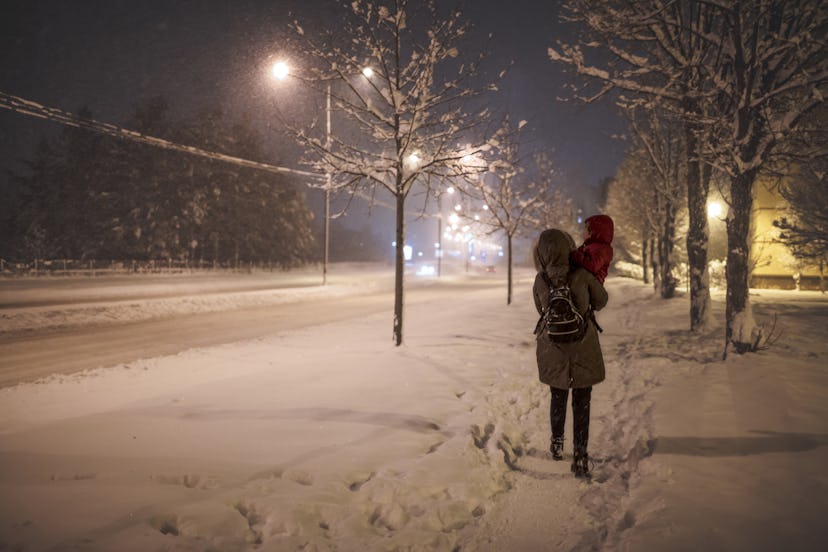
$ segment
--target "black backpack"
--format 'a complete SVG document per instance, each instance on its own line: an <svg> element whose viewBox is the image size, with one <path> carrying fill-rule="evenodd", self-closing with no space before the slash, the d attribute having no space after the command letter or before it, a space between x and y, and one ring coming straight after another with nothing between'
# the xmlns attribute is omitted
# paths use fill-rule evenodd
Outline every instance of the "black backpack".
<svg viewBox="0 0 828 552"><path fill-rule="evenodd" d="M548 302L535 328L535 335L545 334L552 342L572 342L580 340L586 332L587 318L578 311L572 300L571 291L567 282L559 286L554 286L546 274L541 273L549 288Z"/></svg>

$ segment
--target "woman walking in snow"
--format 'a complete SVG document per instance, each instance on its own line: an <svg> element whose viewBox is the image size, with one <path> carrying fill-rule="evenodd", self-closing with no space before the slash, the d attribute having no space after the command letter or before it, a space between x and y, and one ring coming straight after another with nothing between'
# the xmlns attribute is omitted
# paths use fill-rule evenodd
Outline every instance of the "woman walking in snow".
<svg viewBox="0 0 828 552"><path fill-rule="evenodd" d="M573 455L572 470L576 477L590 477L589 461L587 452L589 432L590 404L592 386L604 380L605 376L604 362L598 336L597 325L590 311L597 311L604 307L608 300L607 292L597 278L585 268L570 264L570 254L575 248L574 240L568 233L555 229L547 229L541 233L534 251L534 259L537 272L533 288L534 301L539 314L543 314L549 300L550 286L555 287L568 284L574 306L586 321L586 331L580 339L570 342L557 342L550 339L545 331L538 332L536 353L540 382L551 386L550 419L552 436L550 449L555 460L563 460L564 427L569 390L572 389L573 431Z"/></svg>

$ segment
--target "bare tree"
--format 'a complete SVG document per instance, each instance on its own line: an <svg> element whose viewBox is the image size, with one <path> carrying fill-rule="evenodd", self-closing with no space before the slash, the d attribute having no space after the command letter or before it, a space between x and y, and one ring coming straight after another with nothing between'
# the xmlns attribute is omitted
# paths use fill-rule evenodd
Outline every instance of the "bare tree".
<svg viewBox="0 0 828 552"><path fill-rule="evenodd" d="M563 230L569 233L577 240L580 229L580 224L577 219L577 210L571 196L563 191L559 186L554 183L554 177L555 173L553 159L545 152L539 152L533 157L535 174L533 178L537 179L537 187L543 202L533 214L537 221L534 228L539 231L550 228L555 228Z"/></svg>
<svg viewBox="0 0 828 552"><path fill-rule="evenodd" d="M825 41L825 30L828 25L828 4L820 0L805 0L794 4L780 0L757 0L750 2L733 0L716 4L720 23L719 31L708 38L712 46L722 53L721 58L706 68L716 96L711 109L711 151L715 163L730 175L729 196L730 210L727 220L728 250L726 270L727 285L725 357L729 348L738 353L756 350L762 338L761 328L757 328L751 313L748 290L750 270L750 231L754 183L761 170L770 162L777 146L802 125L805 115L824 102L824 95L828 94L828 52Z"/></svg>
<svg viewBox="0 0 828 552"><path fill-rule="evenodd" d="M560 213L568 207L571 212L571 201L551 187L550 180L552 169L551 158L540 153L534 157L536 178L529 178L524 165L528 160L521 154L520 130L527 122L522 120L514 127L507 118L492 138L488 157L493 160L486 164L486 171L472 176L463 187L463 192L472 199L481 202L483 206L482 214L475 215L475 221L488 228L490 234L501 231L505 234L507 241L507 305L511 305L513 288L513 242L515 237L553 225L559 227Z"/></svg>
<svg viewBox="0 0 828 552"><path fill-rule="evenodd" d="M716 15L715 3L697 1L647 0L622 0L610 3L603 0L565 0L564 5L564 19L578 24L587 32L581 41L574 43L559 42L557 47L548 49L549 57L556 62L563 63L588 80L583 87L572 84L576 97L587 102L597 101L612 91L618 92L623 106L634 102L649 108L654 101L672 109L682 116L682 130L687 157L686 182L689 225L686 241L688 259L690 266L690 328L694 331L703 331L710 321L710 297L707 258L708 225L706 207L711 170L704 162L702 149L706 130L704 123L709 95L702 71L703 66L720 55L707 41Z"/></svg>
<svg viewBox="0 0 828 552"><path fill-rule="evenodd" d="M471 138L489 116L485 105L473 113L472 101L496 87L478 76L478 67L484 56L479 44L461 54L461 48L469 30L458 9L447 10L434 0L415 2L392 0L383 5L357 0L347 4L348 17L344 18L339 37L330 32L313 39L297 24L296 29L306 54L316 62L304 78L309 84L324 87L336 113L348 121L339 124L345 131L319 137L317 131L289 125L290 132L312 155L310 162L318 170L331 176L328 188L373 195L379 190L387 190L395 198L396 220L396 265L393 340L399 346L403 338L403 287L405 231L405 201L415 184L429 187L461 176L470 170L460 159L481 152L483 141Z"/></svg>
<svg viewBox="0 0 828 552"><path fill-rule="evenodd" d="M649 219L641 214L642 198L647 196L646 183L642 176L642 157L628 154L619 167L614 178L609 183L606 200L602 210L614 220L615 236L613 240L614 259L636 262L641 266L644 283L649 283L650 245L653 240L653 232Z"/></svg>
<svg viewBox="0 0 828 552"><path fill-rule="evenodd" d="M637 147L634 153L643 157L642 162L644 166L643 176L649 177L645 185L649 192L648 196L652 198L652 203L643 209L655 239L655 254L651 257L654 269L654 281L656 289L662 298L672 298L679 280L674 276L675 262L674 249L676 237L678 215L685 197L684 174L686 163L682 134L675 131L681 128L681 122L668 112L661 109L655 108L643 114L634 109L630 110L630 124Z"/></svg>

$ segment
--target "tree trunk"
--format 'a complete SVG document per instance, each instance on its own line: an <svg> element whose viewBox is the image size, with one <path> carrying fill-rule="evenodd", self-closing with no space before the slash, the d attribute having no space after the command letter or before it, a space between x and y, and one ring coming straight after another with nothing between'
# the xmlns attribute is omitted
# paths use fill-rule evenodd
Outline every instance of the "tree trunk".
<svg viewBox="0 0 828 552"><path fill-rule="evenodd" d="M665 299L672 298L675 294L675 290L678 282L673 274L674 266L675 223L676 219L676 206L671 200L667 200L665 206L662 233L659 243L659 262L661 273L661 297Z"/></svg>
<svg viewBox="0 0 828 552"><path fill-rule="evenodd" d="M643 273L643 281L646 285L649 283L648 270L648 253L647 249L649 245L649 240L645 237L642 241L642 258L641 262Z"/></svg>
<svg viewBox="0 0 828 552"><path fill-rule="evenodd" d="M740 354L756 350L761 336L756 332L749 301L750 249L750 227L752 207L752 190L757 171L752 170L734 176L731 180L731 210L727 218L727 226L728 248L726 270L727 291L726 296L726 329L725 358L729 348Z"/></svg>
<svg viewBox="0 0 828 552"><path fill-rule="evenodd" d="M694 125L686 124L685 131L688 164L687 171L687 192L689 227L686 240L689 268L690 306L690 329L694 332L701 332L710 324L710 300L709 277L707 262L709 231L706 206L709 183L709 172L702 169L701 150Z"/></svg>
<svg viewBox="0 0 828 552"><path fill-rule="evenodd" d="M400 346L402 342L403 332L403 286L405 262L404 256L405 234L405 226L404 211L405 195L400 185L398 186L396 196L396 237L395 260L395 297L394 310L393 339L396 346Z"/></svg>
<svg viewBox="0 0 828 552"><path fill-rule="evenodd" d="M650 261L652 270L654 291L655 293L660 295L661 291L661 273L658 256L656 252L661 249L660 240L661 242L661 237L659 236L650 240Z"/></svg>
<svg viewBox="0 0 828 552"><path fill-rule="evenodd" d="M512 300L513 286L513 277L512 266L513 262L512 257L513 250L512 245L512 235L507 233L507 305L511 305Z"/></svg>

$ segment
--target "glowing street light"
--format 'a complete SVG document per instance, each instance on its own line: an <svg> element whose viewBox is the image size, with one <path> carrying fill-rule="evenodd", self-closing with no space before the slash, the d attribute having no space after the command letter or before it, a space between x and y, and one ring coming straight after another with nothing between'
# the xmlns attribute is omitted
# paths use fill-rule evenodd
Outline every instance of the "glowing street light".
<svg viewBox="0 0 828 552"><path fill-rule="evenodd" d="M713 201L708 203L707 210L708 217L714 218L718 218L722 215L723 211L722 205L718 201Z"/></svg>
<svg viewBox="0 0 828 552"><path fill-rule="evenodd" d="M332 176L329 170L326 174L325 196L324 233L323 285L327 284L327 276L329 260L330 240L330 200ZM325 115L326 123L325 148L329 150L331 142L331 80L326 80L326 100ZM284 61L278 61L273 64L271 70L272 74L276 79L281 81L286 79L290 74L290 66ZM367 78L373 77L374 72L369 66L362 69L362 74Z"/></svg>
<svg viewBox="0 0 828 552"><path fill-rule="evenodd" d="M412 153L406 157L406 162L410 169L414 169L418 168L420 164L421 159L416 152Z"/></svg>
<svg viewBox="0 0 828 552"><path fill-rule="evenodd" d="M330 241L330 193L332 176L329 170L326 174L325 196L324 233L323 280L323 285L326 285L329 259ZM331 93L330 82L326 82L326 107L325 111L326 125L326 130L325 147L329 149L331 140ZM273 76L278 80L283 81L290 75L290 67L285 61L278 61L273 64L271 71Z"/></svg>
<svg viewBox="0 0 828 552"><path fill-rule="evenodd" d="M283 80L287 78L290 72L290 69L286 62L281 61L277 61L272 67L272 73L275 78L279 80Z"/></svg>

